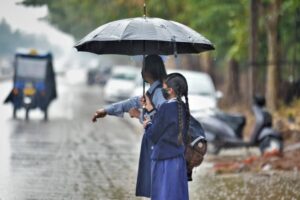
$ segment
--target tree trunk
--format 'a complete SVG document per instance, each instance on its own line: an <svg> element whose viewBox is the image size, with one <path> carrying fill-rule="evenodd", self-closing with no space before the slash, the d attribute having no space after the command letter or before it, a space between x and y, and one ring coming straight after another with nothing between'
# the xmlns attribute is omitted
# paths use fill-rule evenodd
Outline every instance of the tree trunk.
<svg viewBox="0 0 300 200"><path fill-rule="evenodd" d="M280 71L279 64L279 46L280 48L278 37L278 29L279 17L280 9L282 2L281 0L272 0L269 5L263 5L263 10L266 17L265 20L267 32L268 56L267 79L266 87L267 97L267 104L268 108L272 111L276 110L278 106L278 102L279 76L279 69Z"/></svg>
<svg viewBox="0 0 300 200"><path fill-rule="evenodd" d="M213 59L210 52L206 52L199 54L199 61L201 68L202 71L209 74L212 78L214 82L216 81L215 76L215 70L213 65L214 63L213 64Z"/></svg>
<svg viewBox="0 0 300 200"><path fill-rule="evenodd" d="M240 100L239 73L239 67L238 62L234 59L233 58L229 60L227 72L226 84L225 93L226 99L226 103L227 105L231 105L236 103Z"/></svg>
<svg viewBox="0 0 300 200"><path fill-rule="evenodd" d="M250 20L249 27L250 31L249 46L249 91L247 103L250 107L252 104L252 100L257 91L257 68L258 48L258 0L251 0L250 3Z"/></svg>

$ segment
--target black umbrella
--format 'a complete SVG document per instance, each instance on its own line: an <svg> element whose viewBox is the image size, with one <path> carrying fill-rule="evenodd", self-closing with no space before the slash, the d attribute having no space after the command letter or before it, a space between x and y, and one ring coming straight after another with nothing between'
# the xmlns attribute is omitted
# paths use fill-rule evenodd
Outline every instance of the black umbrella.
<svg viewBox="0 0 300 200"><path fill-rule="evenodd" d="M83 51L98 54L110 54L133 55L144 55L142 56L153 54L166 55L170 55L174 54L176 57L178 53L186 54L191 53L199 53L214 49L213 45L210 41L200 34L192 29L180 23L174 21L166 20L159 18L152 18L146 17L146 9L144 4L144 17L131 18L114 21L103 25L99 27L90 33L81 40L74 47L79 51Z"/></svg>
<svg viewBox="0 0 300 200"><path fill-rule="evenodd" d="M85 51L100 54L111 54L134 55L147 55L151 54L170 55L177 53L200 53L204 51L212 50L215 48L210 41L194 30L180 23L159 18L138 17L136 18L122 19L105 24L97 28L81 40L75 47L79 51Z"/></svg>

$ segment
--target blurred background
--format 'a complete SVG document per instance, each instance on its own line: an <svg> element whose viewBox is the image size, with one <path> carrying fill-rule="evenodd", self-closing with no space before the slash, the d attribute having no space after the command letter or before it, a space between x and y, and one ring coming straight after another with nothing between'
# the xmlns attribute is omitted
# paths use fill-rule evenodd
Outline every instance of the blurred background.
<svg viewBox="0 0 300 200"><path fill-rule="evenodd" d="M215 50L195 55L179 55L177 60L172 56L163 56L168 73L178 71L187 77L190 89L190 104L192 113L204 124L212 119L220 121L232 129L235 141L243 144L237 148L232 144L227 147L216 150L214 144L215 138L211 138L212 149L208 153L204 162L196 171L194 180L190 185L190 199L300 199L300 192L300 101L300 2L296 0L238 0L234 1L200 0L126 0L89 0L51 0L2 0L0 4L0 174L0 199L134 199L135 182L142 129L138 122L126 116L122 118L108 117L95 124L91 124L91 117L96 110L108 104L142 94L142 79L140 75L142 60L140 56L99 55L75 51L73 47L80 39L102 24L119 19L143 16L143 4L147 2L147 16L177 21L194 29L210 40L215 45ZM282 140L272 143L270 139L256 144L249 148L245 148L244 141L251 141L258 119L253 109L255 95L263 96L265 100L264 110L270 114L271 119L267 126L280 133ZM30 98L20 98L20 103L10 104L2 104L11 95L20 95L23 91L30 97L37 93L41 96ZM37 71L27 63L44 66L45 70L42 76L37 78ZM23 65L29 68L25 74L17 74L17 69ZM44 103L29 107L38 101ZM36 62L43 59L46 63ZM34 80L27 84L26 80ZM265 148L270 150L265 154Z"/></svg>

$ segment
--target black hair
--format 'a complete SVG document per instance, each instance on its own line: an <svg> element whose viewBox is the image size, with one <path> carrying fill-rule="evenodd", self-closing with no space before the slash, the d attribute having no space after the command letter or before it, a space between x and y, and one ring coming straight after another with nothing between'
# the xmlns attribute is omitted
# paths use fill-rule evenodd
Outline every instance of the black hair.
<svg viewBox="0 0 300 200"><path fill-rule="evenodd" d="M184 105L183 107L184 102L182 100L182 96L186 97L185 98L186 119L186 126L188 130L190 119L189 101L188 98L188 85L186 79L182 74L178 73L172 73L166 76L165 83L168 87L173 89L176 94L176 96L178 103L178 113L179 129L178 140L179 144L182 144L183 141L183 137L182 133L184 126L183 128L183 123L182 119L183 115L183 111Z"/></svg>
<svg viewBox="0 0 300 200"><path fill-rule="evenodd" d="M151 79L155 81L158 80L162 81L161 82L165 79L167 75L166 71L165 66L162 59L159 55L147 55L145 59L145 64L143 68L142 67L142 72L143 80L145 76L150 76Z"/></svg>

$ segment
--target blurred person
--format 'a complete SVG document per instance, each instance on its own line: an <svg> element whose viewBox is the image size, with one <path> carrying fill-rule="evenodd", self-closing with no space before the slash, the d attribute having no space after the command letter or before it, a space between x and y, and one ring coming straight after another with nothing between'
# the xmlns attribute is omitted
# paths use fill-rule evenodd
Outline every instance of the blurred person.
<svg viewBox="0 0 300 200"><path fill-rule="evenodd" d="M158 55L148 55L145 59L145 65L142 69L141 73L144 81L150 84L150 88L147 90L146 94L150 97L154 107L158 109L166 100L163 95L161 90L162 86L162 82L166 76L166 70L162 58ZM108 115L122 117L125 112L129 113L131 117L139 118L142 124L144 117L149 118L153 118L156 112L155 110L150 113L144 113L140 112L140 110L145 101L144 96L136 96L124 101L118 102L104 107L96 111L92 119L93 122L97 122L97 118L103 118ZM141 146L138 171L136 187L136 196L151 197L151 159L150 159L152 144L150 140L143 135Z"/></svg>
<svg viewBox="0 0 300 200"><path fill-rule="evenodd" d="M184 156L185 146L188 142L187 130L188 131L190 115L188 99L188 87L187 82L183 75L177 73L173 73L168 75L163 84L162 92L167 101L161 105L156 114L152 119L148 118L144 120L145 136L150 139L153 144L153 149L151 153L151 200L188 200L188 182L186 165L186 161ZM150 113L157 109L152 104L149 96L147 94L145 108ZM182 100L183 95L185 98L185 104Z"/></svg>

